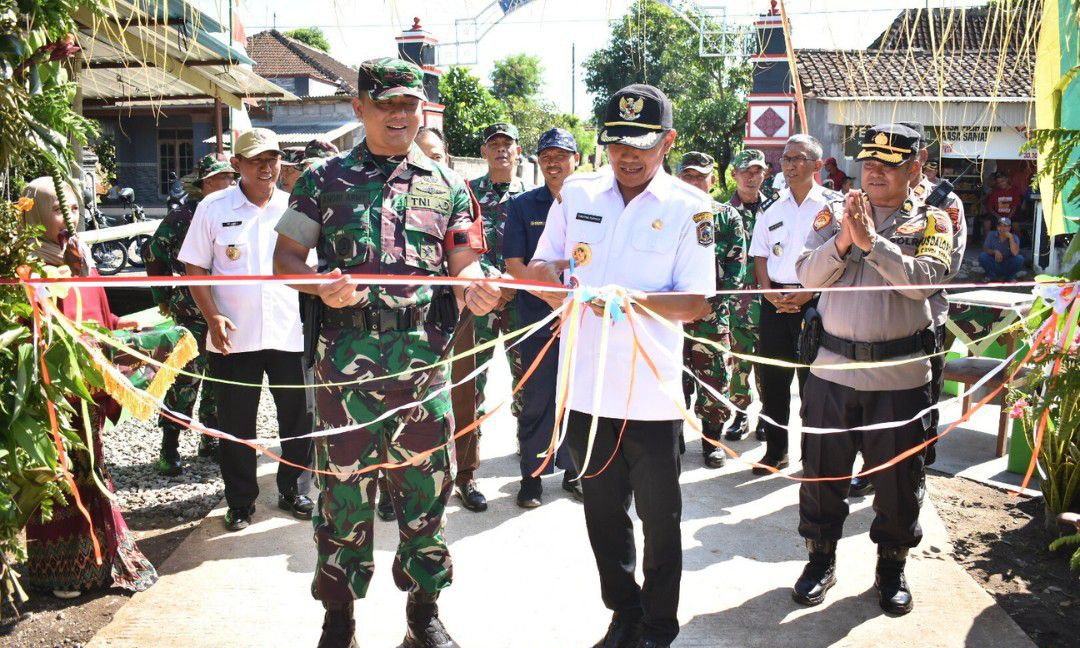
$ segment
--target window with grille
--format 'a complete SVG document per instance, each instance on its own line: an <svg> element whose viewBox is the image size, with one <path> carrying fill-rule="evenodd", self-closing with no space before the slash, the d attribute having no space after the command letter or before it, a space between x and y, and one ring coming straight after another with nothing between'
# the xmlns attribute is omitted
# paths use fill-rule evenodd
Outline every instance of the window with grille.
<svg viewBox="0 0 1080 648"><path fill-rule="evenodd" d="M169 172L175 173L178 179L192 172L194 163L193 144L193 134L191 129L161 129L158 133L158 159L159 195L163 197L168 194L170 183Z"/></svg>

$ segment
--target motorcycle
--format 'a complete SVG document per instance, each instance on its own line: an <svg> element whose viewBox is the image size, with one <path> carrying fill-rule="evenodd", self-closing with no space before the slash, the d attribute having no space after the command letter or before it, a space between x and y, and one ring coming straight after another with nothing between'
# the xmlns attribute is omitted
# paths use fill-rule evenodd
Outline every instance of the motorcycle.
<svg viewBox="0 0 1080 648"><path fill-rule="evenodd" d="M126 250L128 264L137 268L143 268L145 264L143 257L143 249L151 237L145 233L122 240ZM119 193L120 200L127 210L122 219L123 225L147 220L145 212L141 206L134 202L134 191L130 188L124 188Z"/></svg>
<svg viewBox="0 0 1080 648"><path fill-rule="evenodd" d="M114 275L121 271L128 262L127 246L120 239L95 243L90 246L92 259L99 273L104 276ZM91 189L89 189L89 196L84 189L84 203L86 207L86 214L84 220L84 229L89 230L105 229L111 226L103 214L98 208Z"/></svg>

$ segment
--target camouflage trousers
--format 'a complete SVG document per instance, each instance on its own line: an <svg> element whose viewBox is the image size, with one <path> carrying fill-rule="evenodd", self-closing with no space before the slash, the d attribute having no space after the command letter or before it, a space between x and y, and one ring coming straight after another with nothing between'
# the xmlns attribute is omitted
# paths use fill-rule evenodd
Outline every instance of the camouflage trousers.
<svg viewBox="0 0 1080 648"><path fill-rule="evenodd" d="M734 310L731 319L732 350L751 356L755 351L760 321L760 302L757 295L750 294L734 295L732 302ZM731 376L731 399L735 404L745 408L751 404L752 398L750 375L753 363L747 360L733 358L733 370Z"/></svg>
<svg viewBox="0 0 1080 648"><path fill-rule="evenodd" d="M514 331L521 325L512 301L507 307L500 311L494 311L484 316L476 316L475 321L475 345L489 342L501 335ZM515 347L506 352L512 378L512 386L516 386L523 373L519 348ZM487 381L487 372L483 372L476 378L476 392L477 414L482 415L485 411L484 393ZM476 355L476 367L491 360L496 349L490 348ZM522 407L520 390L514 397L511 408L515 417L520 415Z"/></svg>
<svg viewBox="0 0 1080 648"><path fill-rule="evenodd" d="M452 491L454 468L453 443L448 444L414 465L382 471L395 509L400 539L391 571L396 585L403 591L438 592L452 582L452 562L443 534L445 508ZM313 597L322 601L343 602L365 597L374 569L374 515L380 471L342 477L318 474L316 480L319 488L318 505L313 515L314 535L318 556L312 588ZM448 441L454 428L449 394L444 392L420 407L405 410L369 427L315 439L315 468L348 472L384 462L401 463ZM371 391L320 388L316 390L318 430L367 422L416 398L413 390ZM316 380L324 383L325 374L316 367Z"/></svg>
<svg viewBox="0 0 1080 648"><path fill-rule="evenodd" d="M726 395L733 366L732 357L721 350L703 343L687 339L684 345L684 359L687 367L703 382L717 391ZM696 390L697 396L694 411L703 423L718 433L730 416L730 412L726 406L690 376L683 374L684 392L688 405L691 397ZM695 337L709 340L727 347L731 345L731 333L726 316L720 316L715 311L701 320L686 325L686 332ZM719 434L711 434L709 438L716 438Z"/></svg>
<svg viewBox="0 0 1080 648"><path fill-rule="evenodd" d="M164 404L168 409L191 417L201 387L204 383L201 379L182 374L178 374L173 385L166 393L163 399ZM177 318L177 324L188 329L198 342L199 354L184 370L201 376L207 373L207 358L205 344L208 327L203 319L185 319ZM203 426L217 428L215 389L206 384L199 406L198 419ZM163 432L163 444L171 444L174 448L178 443L180 434L186 427L162 416L160 420L160 426Z"/></svg>

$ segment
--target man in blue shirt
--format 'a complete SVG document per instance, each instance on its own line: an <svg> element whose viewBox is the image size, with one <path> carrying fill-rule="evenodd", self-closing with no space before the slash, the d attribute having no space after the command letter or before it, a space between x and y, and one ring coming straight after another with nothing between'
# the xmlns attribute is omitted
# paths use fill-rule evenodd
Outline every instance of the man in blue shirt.
<svg viewBox="0 0 1080 648"><path fill-rule="evenodd" d="M523 277L544 230L548 213L566 178L573 173L580 159L575 140L567 130L554 128L542 134L538 146L538 163L545 179L544 185L515 197L508 203L503 254L508 272L514 277ZM559 350L556 343L549 350L535 372L523 387L523 407L518 419L518 434L521 451L521 485L516 501L523 508L535 508L542 504L541 478L532 476L543 460L537 456L547 452L555 423L556 409L555 397ZM517 291L515 299L522 327L534 324L550 314L552 309L542 300L524 291ZM545 472L551 472L555 466L564 469L563 488L581 500L581 488L576 469L565 446L558 453L554 462L549 463ZM520 343L523 370L530 367L552 334L551 329L543 328Z"/></svg>
<svg viewBox="0 0 1080 648"><path fill-rule="evenodd" d="M996 231L988 233L984 242L984 250L979 257L979 263L985 269L988 281L1015 281L1023 266L1024 257L1019 254L1019 236L1011 232L1012 221L1008 218L1000 218L997 223Z"/></svg>

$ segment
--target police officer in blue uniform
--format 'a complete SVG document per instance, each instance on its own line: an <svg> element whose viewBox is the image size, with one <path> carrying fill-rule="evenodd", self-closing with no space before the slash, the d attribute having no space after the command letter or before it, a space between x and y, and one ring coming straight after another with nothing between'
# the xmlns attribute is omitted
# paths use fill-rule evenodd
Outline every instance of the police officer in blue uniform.
<svg viewBox="0 0 1080 648"><path fill-rule="evenodd" d="M545 226L549 210L558 197L564 181L573 173L580 160L577 144L570 132L560 128L553 128L542 134L539 140L537 159L545 180L544 185L513 198L508 204L503 254L510 275L523 277ZM538 455L546 451L550 443L556 415L555 398L559 351L558 345L554 344L523 388L523 406L518 418L518 435L521 451L521 486L515 502L522 508L536 508L542 504L542 489L540 477L532 477L543 461ZM551 313L551 308L541 299L524 291L518 291L515 298L522 327L534 324ZM563 488L581 501L581 486L569 451L565 447L560 449L553 462L549 462L545 472L549 473L556 467L564 469ZM523 370L530 367L553 333L546 326L524 340L520 344Z"/></svg>

